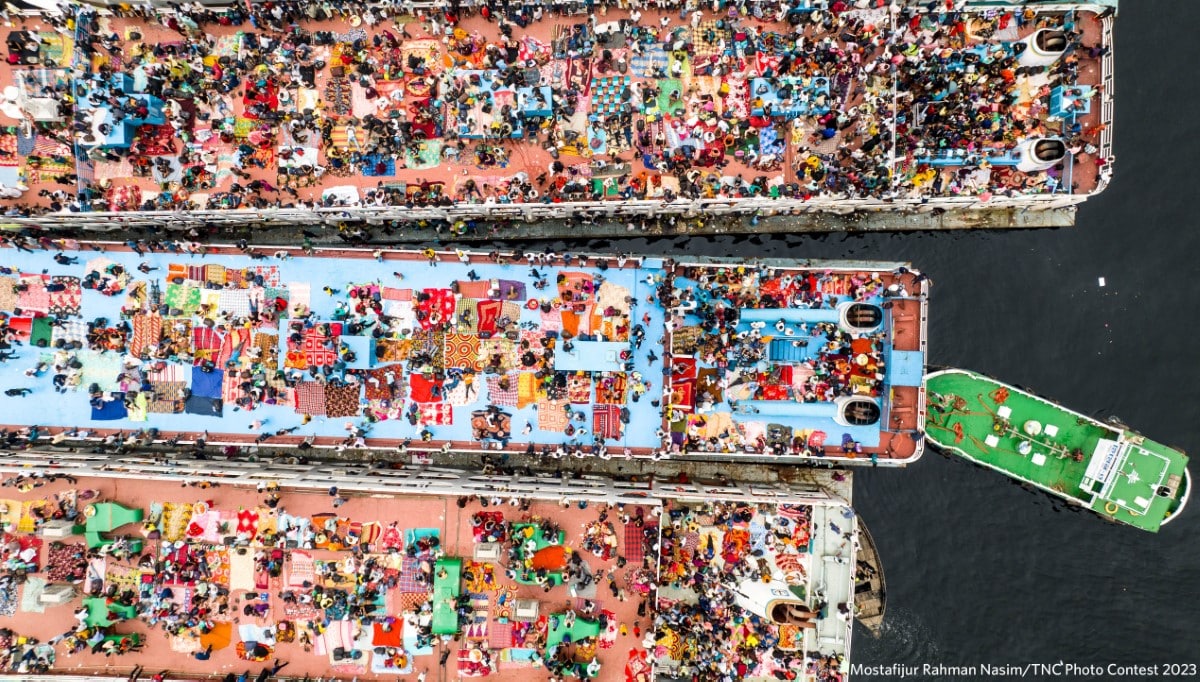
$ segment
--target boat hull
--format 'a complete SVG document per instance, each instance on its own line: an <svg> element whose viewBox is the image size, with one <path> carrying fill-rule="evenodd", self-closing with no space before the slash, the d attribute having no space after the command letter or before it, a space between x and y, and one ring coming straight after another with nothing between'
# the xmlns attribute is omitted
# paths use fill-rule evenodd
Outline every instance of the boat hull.
<svg viewBox="0 0 1200 682"><path fill-rule="evenodd" d="M938 448L1000 472L1075 505L1084 507L1110 520L1154 532L1182 511L1190 494L1190 478L1187 469L1188 457L1180 451L1150 440L1126 427L1106 424L1022 389L973 372L948 368L925 376L925 387L929 406L925 423L926 438Z"/></svg>

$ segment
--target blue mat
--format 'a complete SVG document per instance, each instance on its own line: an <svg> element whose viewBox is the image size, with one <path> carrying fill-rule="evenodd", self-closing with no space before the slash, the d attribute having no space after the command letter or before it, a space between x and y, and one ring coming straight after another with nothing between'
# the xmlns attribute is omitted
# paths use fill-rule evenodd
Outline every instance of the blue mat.
<svg viewBox="0 0 1200 682"><path fill-rule="evenodd" d="M192 371L191 394L196 397L221 399L222 395L223 370L214 370L210 372L205 372L198 366L193 366Z"/></svg>
<svg viewBox="0 0 1200 682"><path fill-rule="evenodd" d="M114 394L114 399L106 402L100 402L98 407L93 403L91 418L92 420L101 421L108 421L124 419L129 415L123 401L124 394Z"/></svg>
<svg viewBox="0 0 1200 682"><path fill-rule="evenodd" d="M654 78L656 70L660 70L665 74L669 65L669 57L661 47L655 46L644 50L641 54L633 56L630 63L631 70L640 78Z"/></svg>
<svg viewBox="0 0 1200 682"><path fill-rule="evenodd" d="M22 156L29 156L34 150L37 137L36 133L29 137L25 137L18 128L17 137L17 153Z"/></svg>
<svg viewBox="0 0 1200 682"><path fill-rule="evenodd" d="M396 172L395 161L393 158L384 156L380 154L370 154L364 156L361 167L363 176L371 177L386 176L394 176ZM377 166L381 163L383 164L382 172L378 172Z"/></svg>
<svg viewBox="0 0 1200 682"><path fill-rule="evenodd" d="M221 417L223 407L222 400L218 398L204 397L193 395L187 399L184 409L185 413L201 416L210 416Z"/></svg>

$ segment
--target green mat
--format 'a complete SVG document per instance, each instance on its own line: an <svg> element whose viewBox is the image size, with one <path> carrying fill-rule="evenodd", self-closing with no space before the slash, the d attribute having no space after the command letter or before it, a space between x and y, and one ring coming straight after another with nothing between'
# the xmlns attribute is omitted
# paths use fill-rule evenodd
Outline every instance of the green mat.
<svg viewBox="0 0 1200 682"><path fill-rule="evenodd" d="M458 558L442 558L436 562L434 572L433 611L432 632L436 635L451 635L458 633L457 599L461 591L461 574L462 560Z"/></svg>
<svg viewBox="0 0 1200 682"><path fill-rule="evenodd" d="M419 144L416 150L410 149L406 151L406 165L411 169L422 170L437 167L441 163L443 140L428 140Z"/></svg>
<svg viewBox="0 0 1200 682"><path fill-rule="evenodd" d="M172 283L168 283L163 300L172 310L181 310L184 315L190 316L199 310L201 298L201 292L199 288L194 286Z"/></svg>
<svg viewBox="0 0 1200 682"><path fill-rule="evenodd" d="M26 579L23 589L20 604L20 611L28 613L43 613L46 606L40 603L40 598L44 591L47 585L47 581L43 578L35 576L31 576Z"/></svg>
<svg viewBox="0 0 1200 682"><path fill-rule="evenodd" d="M599 637L600 627L599 621L595 621L576 618L570 629L565 626L565 614L552 614L550 618L550 628L547 636L546 651L548 655L563 641L566 635L570 635L571 641L576 643L588 638Z"/></svg>

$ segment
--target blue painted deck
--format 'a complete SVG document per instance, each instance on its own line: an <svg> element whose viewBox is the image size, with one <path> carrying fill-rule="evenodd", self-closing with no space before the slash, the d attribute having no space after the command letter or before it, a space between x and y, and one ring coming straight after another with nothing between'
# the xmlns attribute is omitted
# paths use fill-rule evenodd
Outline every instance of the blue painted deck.
<svg viewBox="0 0 1200 682"><path fill-rule="evenodd" d="M288 352L287 320L277 329L248 329L248 344L217 347L211 372L198 365L208 331L189 334L198 359L177 358L158 373L125 352L92 348L64 354L82 363L78 386L58 394L52 384L53 366L34 378L24 373L42 361L54 365L56 339L84 337L86 324L105 317L108 328L120 324L129 286L113 297L85 287L80 294L25 292L0 300L0 308L14 329L23 329L16 357L0 364L0 388L31 388L27 398L0 394L1 422L11 425L123 429L158 428L161 432L252 434L296 427L295 435L346 437L348 423L368 429L367 439L417 439L426 427L436 441L474 441L471 414L494 405L511 417L512 444L593 443L596 388L605 377L594 372L591 389L580 389L585 399L570 408L583 418L569 424L588 433L568 436L556 415L539 415L535 402L518 406L520 348L511 343L464 332L453 340L469 349L496 343L511 383L497 396L489 386L501 377L486 371L484 352L469 372L450 342L444 339L447 378L435 399L418 405L413 399L429 386L412 377L414 361L380 361L369 357L373 343L383 345L405 335L395 331L373 341L369 330L357 336L342 336L356 359L335 366L332 376L345 376L355 368L379 369L378 379L399 378L405 395L369 402L361 385L355 389L355 413L367 407L378 420L371 422L360 416L319 416L304 424L304 413L281 397L276 404L258 403L248 410L230 400L227 363L253 370L252 349L259 336L277 338L275 361L281 369L300 356ZM146 281L148 296L165 295L173 309L161 324L165 333L178 324L204 327L200 306L213 305L212 318L232 330L230 316L270 308L275 296L288 298L287 310L307 299L318 325L334 327L357 303L348 295L355 286L376 285L386 314L419 328L406 297L419 298L423 289L448 290L454 281L468 287L499 280L498 300L476 290L467 309L478 311L478 301L494 301L498 316L515 315L523 338L542 339L550 316L529 307L529 299L557 299L556 277L569 272L570 282L590 282L606 305L623 304L625 290L634 302L629 316L607 316L608 329L626 341L604 346L627 349L630 325L644 324L647 346L661 340L664 320L660 307L646 303L649 275L661 275L662 261L646 261L647 268L537 267L549 286L538 291L528 265L462 264L450 256L434 267L426 261L311 258L254 260L239 256L156 254L65 252L80 259L76 265L60 265L51 252L21 253L5 249L0 257L13 273L0 276L0 290L27 276L38 290L44 277L86 278L91 260L118 264L137 281ZM607 440L609 447L656 448L663 415L646 400L626 413L629 420L620 437ZM233 279L228 273L260 267L264 285L242 289L204 289L167 282L170 265L192 276ZM46 316L34 325L30 311L45 315L50 306L78 306L78 316L67 314L68 328L50 328ZM170 401L156 391L172 383L184 383L191 395L174 396L185 412L160 412ZM651 366L645 352L632 354L632 370L652 381L662 379L661 365ZM308 351L314 360L337 358L338 350L318 343ZM88 389L93 383L105 391L103 399L90 403ZM615 409L632 407L630 388ZM136 270L140 262L157 269L145 275ZM308 369L283 370L311 380ZM420 415L428 424L410 424L409 414ZM45 339L48 348L32 346L30 337ZM587 335L576 336L577 348L587 348ZM605 363L603 369L621 369L616 363ZM124 346L126 350L134 334L125 334ZM124 369L126 360L141 367ZM471 271L481 282L471 282ZM603 276L604 288L595 285Z"/></svg>
<svg viewBox="0 0 1200 682"><path fill-rule="evenodd" d="M352 433L376 442L412 439L464 448L482 443L518 446L603 444L645 453L666 443L689 450L717 436L731 451L760 451L768 443L881 446L880 425L851 427L837 423L836 398L862 395L886 404L891 386L919 386L924 354L892 352L886 332L852 333L839 325L839 307L854 301L881 304L884 282L867 270L748 270L737 278L743 298L720 286L702 286L687 276L698 271L656 258L607 267L500 265L480 257L469 265L446 253L435 266L419 253L388 252L383 262L367 258L252 259L244 256L65 252L76 264L57 263L52 252L0 254L0 325L21 342L0 365L0 389L29 389L29 396L0 394L0 423L17 426L134 430L154 428L163 433L235 435L247 440L286 429L290 436L343 439ZM666 318L659 286L667 278L701 302L679 301L670 348L663 347ZM725 326L725 345L700 327L703 310L738 310L738 323ZM719 262L704 270L713 279L726 270Z"/></svg>
<svg viewBox="0 0 1200 682"><path fill-rule="evenodd" d="M911 386L918 387L922 385L924 374L924 353L919 351L902 351L892 350L888 364L889 374L892 386Z"/></svg>

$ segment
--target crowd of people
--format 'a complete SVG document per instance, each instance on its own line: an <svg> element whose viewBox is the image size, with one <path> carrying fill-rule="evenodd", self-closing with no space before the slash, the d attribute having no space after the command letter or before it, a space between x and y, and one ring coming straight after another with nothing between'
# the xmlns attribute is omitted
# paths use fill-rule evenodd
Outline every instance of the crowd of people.
<svg viewBox="0 0 1200 682"><path fill-rule="evenodd" d="M737 268L679 268L664 301L672 312L669 372L672 386L671 447L711 452L751 451L812 457L826 455L825 432L814 438L813 423L781 413L757 417L761 404L828 403L854 396L882 398L886 382L885 355L890 342L883 316L886 296L908 294L897 284L885 284L885 273L788 270L745 266ZM861 452L861 445L846 436L837 444L829 443L830 453L839 445L843 452ZM862 305L853 319L840 319L842 306ZM778 318L743 320L741 316L769 310ZM796 317L813 313L820 317Z"/></svg>
<svg viewBox="0 0 1200 682"><path fill-rule="evenodd" d="M646 355L633 352L645 341L661 344L654 309L631 295L637 277L626 256L597 260L572 254L491 254L487 257L432 251L407 254L408 263L390 262L382 250L358 269L377 271L354 281L290 281L291 251L279 250L268 263L243 259L239 265L189 264L180 259L159 260L151 253L196 254L204 251L193 242L130 242L135 254L90 257L58 252L49 275L26 274L27 268L4 268L0 281L0 370L18 375L8 397L28 397L43 389L66 394L65 410L86 405L90 410L53 419L59 425L131 420L157 432L159 414L195 414L196 426L229 434L243 430L203 421L245 414L256 445L287 437L342 437L341 449L366 447L367 440L392 439L403 447L507 449L511 444L552 457L597 455L610 457L656 446L656 442L630 430L633 424L657 425L659 411L630 408L655 386ZM622 348L607 365L581 360L581 351L597 343ZM13 238L9 242L54 250L71 243ZM85 308L81 288L104 293ZM24 345L48 349L35 362ZM62 303L53 305L40 297L42 289ZM579 366L563 368L560 353ZM240 250L257 257L257 251L243 243ZM31 444L51 432L29 434Z"/></svg>
<svg viewBox="0 0 1200 682"><path fill-rule="evenodd" d="M1064 14L1034 11L962 12L956 2L898 6L891 15L882 2L836 0L816 9L784 2L537 4L498 2L413 8L401 3L339 3L337 7L281 2L215 9L186 5L162 12L128 7L111 19L81 11L36 19L78 39L72 77L49 79L31 94L58 100L65 123L39 122L33 134L14 132L17 148L44 137L49 144L28 146L25 172L39 194L7 201L10 216L53 211L100 211L477 204L728 197L843 198L915 198L1051 192L1063 188L1063 167L1028 173L989 164L1028 138L1062 137L1073 157L1095 154L1100 126L1047 115L1051 89L1077 86L1083 63L1100 58L1107 47L1083 44L1085 30ZM1020 66L1016 38L1048 26L1064 31L1065 56L1048 66ZM163 121L133 127L128 145L112 136L129 121L155 121L159 103ZM930 158L960 154L963 162L939 167ZM18 59L30 45L9 45ZM77 161L96 172L71 173ZM79 183L77 193L52 187Z"/></svg>
<svg viewBox="0 0 1200 682"><path fill-rule="evenodd" d="M331 487L332 513L289 513L303 498L271 481L252 487L233 492L222 486L220 495L238 494L245 498L236 511L217 502L165 501L146 507L144 520L115 532L145 536L145 547L129 557L106 551L110 544L92 548L67 538L43 544L36 537L50 520L78 518L105 496L38 477L19 477L26 512L5 512L5 544L22 553L25 570L19 572L6 560L0 599L0 643L5 671L42 672L81 654L116 656L170 645L201 662L224 660L223 667L260 663L266 665L256 679L267 682L291 662L310 669L298 652L329 657L331 666L356 666L378 672L429 672L435 659L445 666L457 648L459 673L480 676L491 673L502 649L533 650L554 679L594 677L603 657L614 663L642 645L637 638L649 626L657 577L657 507L552 502L494 495L459 497L455 506L480 521L474 542L500 540L518 554L533 538L522 530L557 539L550 547L565 550L565 562L536 570L559 575L553 581L524 579L485 562L466 561L455 601L458 632L433 631L434 584L447 578L438 560L456 554L470 556L471 546L448 546L435 530L404 530L397 521L350 518L336 503L343 495ZM76 585L75 625L40 641L31 634L47 631L12 621L18 589L33 575ZM597 523L637 529L625 534L620 551L601 556L571 550L586 545L586 528ZM512 625L512 642L478 637L480 600L490 602L489 617ZM536 595L543 602L541 618L513 620L516 597ZM595 635L547 639L560 626L573 633L576 619L596 624ZM131 619L146 623L150 635L120 634ZM28 483L56 484L56 493L47 495ZM526 559L509 557L508 566L519 568ZM349 622L354 635L340 634ZM600 653L617 647L612 657Z"/></svg>
<svg viewBox="0 0 1200 682"><path fill-rule="evenodd" d="M805 590L809 582L807 572L820 569L805 562L809 548L811 529L808 508L783 506L771 515L751 505L720 503L706 506L674 505L664 513L661 554L661 585L676 594L683 592L696 596L694 600L660 598L652 636L658 655L669 657L685 679L700 679L727 682L754 677L786 680L807 677L823 682L842 679L844 657L813 648L805 653L796 643L802 636L794 624L772 625L766 615L749 612L737 604L737 597L746 590L741 584L773 581ZM811 594L812 609L800 609L809 620L839 617L848 624L849 604L836 605L838 614L831 613L822 593Z"/></svg>
<svg viewBox="0 0 1200 682"><path fill-rule="evenodd" d="M811 561L815 528L811 507L727 502L651 505L537 501L498 494L460 496L453 504L470 522L474 543L497 542L508 549L507 567L520 569L538 544L559 562L538 568L562 579L530 580L480 561L465 561L454 609L461 638L432 632L432 602L440 558L471 551L428 531L404 531L400 522L343 516L366 513L360 502L351 513L339 508L342 490L328 490L333 512L288 513L294 505L314 506L272 480L234 491L245 498L236 512L219 502L170 502L151 504L140 524L115 531L146 536L146 547L126 559L66 539L44 544L32 542L47 521L84 517L84 508L105 498L101 492L33 475L16 477L32 519L6 531L5 543L27 553L28 572L17 576L5 563L5 578L20 581L36 575L75 584L83 596L101 605L76 606L77 625L52 636L0 620L7 670L35 673L84 652L112 656L159 647L158 630L199 662L227 658L266 666L256 679L265 682L292 662L310 669L296 653L327 650L332 666L363 666L370 655L400 670L430 670L435 659L445 666L457 647L460 674L491 674L504 646L478 634L479 599L488 598L490 614L513 622L511 647L535 650L554 680L594 677L604 661L644 660L662 670L697 679L736 680L752 676L798 679L803 673L823 682L840 679L845 664L840 654L805 639L804 631L829 618L848 626L852 604L826 604L819 580L808 576L824 563ZM795 606L788 624L736 602L745 582L778 581L795 587L809 606ZM518 595L543 601L540 618L513 617ZM151 628L149 637L119 634L121 620L141 620ZM596 623L595 635L550 637L552 631L578 632L576 622ZM503 476L521 472L489 459L486 470ZM356 634L348 641L328 634L351 622ZM209 487L206 496L231 494L227 486ZM854 537L830 523L844 545ZM595 541L616 530L620 542ZM403 647L388 633L406 631ZM377 646L365 647L360 640L373 634ZM245 567L233 553L252 559ZM380 606L404 603L394 611Z"/></svg>

